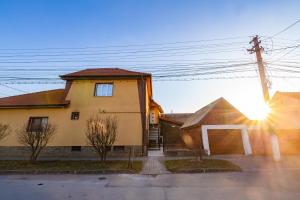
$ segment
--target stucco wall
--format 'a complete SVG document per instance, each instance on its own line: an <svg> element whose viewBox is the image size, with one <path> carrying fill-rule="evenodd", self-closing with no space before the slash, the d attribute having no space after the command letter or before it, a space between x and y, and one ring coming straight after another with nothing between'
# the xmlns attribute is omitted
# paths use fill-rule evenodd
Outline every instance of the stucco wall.
<svg viewBox="0 0 300 200"><path fill-rule="evenodd" d="M0 122L8 124L12 127L13 131L6 139L0 142L0 146L18 146L19 144L16 139L16 135L14 130L20 128L23 124L27 124L29 117L40 116L45 116L49 117L49 123L55 124L57 127L57 132L54 138L49 145L52 146L86 146L85 132L86 120L93 114L95 114L100 111L102 115L112 115L117 117L118 121L118 136L115 145L142 145L142 131L141 122L139 101L137 84L137 80L108 80L104 81L96 80L78 80L73 82L68 94L66 100L71 100L70 106L66 108L19 109L0 109ZM94 94L95 83L113 83L114 85L112 97L95 97ZM75 111L80 112L80 116L79 120L71 120L71 113Z"/></svg>
<svg viewBox="0 0 300 200"><path fill-rule="evenodd" d="M299 119L300 113L300 102L296 100L288 98L283 99L279 100L281 101L277 101L271 105L272 107L272 111L270 117L270 118L273 123L274 128L279 129L300 129L300 123Z"/></svg>

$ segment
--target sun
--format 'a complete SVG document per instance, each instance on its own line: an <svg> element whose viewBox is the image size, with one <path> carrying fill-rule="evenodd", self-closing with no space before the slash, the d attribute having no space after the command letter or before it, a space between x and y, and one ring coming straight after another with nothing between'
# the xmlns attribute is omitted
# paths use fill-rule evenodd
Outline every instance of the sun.
<svg viewBox="0 0 300 200"><path fill-rule="evenodd" d="M264 103L262 103L258 104L249 106L247 110L248 110L249 116L251 118L257 120L262 120L266 119L269 115L271 111L271 110L268 104Z"/></svg>

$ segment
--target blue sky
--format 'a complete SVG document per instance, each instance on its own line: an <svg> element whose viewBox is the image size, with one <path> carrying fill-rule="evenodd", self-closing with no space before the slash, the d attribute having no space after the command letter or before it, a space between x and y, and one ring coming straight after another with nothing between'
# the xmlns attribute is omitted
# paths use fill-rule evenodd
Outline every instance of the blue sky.
<svg viewBox="0 0 300 200"><path fill-rule="evenodd" d="M0 57L0 68L11 68L26 69L33 68L40 69L54 67L63 68L63 71L31 71L27 72L23 70L11 72L0 71L0 77L15 75L19 77L56 77L60 74L93 65L101 67L122 67L127 68L138 67L141 71L145 65L145 71L162 63L172 67L172 62L190 59L202 61L206 59L222 59L243 60L248 59L250 63L255 57L246 53L245 49L249 47L250 36L257 34L269 37L300 18L299 14L300 2L296 1L197 1L156 0L142 1L120 1L114 0L110 1L52 0L28 1L0 0L0 55L17 54L13 61L35 61L31 63L6 63L7 58ZM223 96L247 115L251 117L251 111L263 101L258 79L231 79L227 80L168 81L154 81L154 98L161 104L166 112L193 112L215 99ZM67 62L44 62L35 63L36 58L28 56L18 57L21 53L28 53L24 49L57 48L100 47L122 45L163 43L183 41L195 41L230 37L240 37L237 41L245 43L239 46L240 51L217 54L211 53L203 54L171 56L162 54L140 58L130 57L126 58L116 55L109 58L100 55L95 62L84 62L85 58L81 57L72 58ZM2 82L2 84L28 92L43 90L62 87L62 84L21 84ZM298 91L300 80L272 79L272 95L276 90L287 91ZM299 39L300 24L294 27L279 36L284 39L295 40ZM21 94L21 92L0 85L0 95L5 96ZM273 43L274 47L280 44L288 45L291 41L274 38ZM52 53L54 50L48 49L29 53ZM43 57L47 60L62 60L54 57ZM268 40L264 45L270 47L272 42ZM299 58L296 53L292 53L293 59ZM174 61L158 61L167 58ZM263 55L271 59L273 55Z"/></svg>

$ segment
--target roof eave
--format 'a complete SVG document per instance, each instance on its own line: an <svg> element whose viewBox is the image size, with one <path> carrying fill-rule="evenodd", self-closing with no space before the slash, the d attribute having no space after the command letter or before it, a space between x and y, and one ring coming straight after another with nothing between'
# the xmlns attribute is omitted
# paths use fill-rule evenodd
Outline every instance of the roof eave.
<svg viewBox="0 0 300 200"><path fill-rule="evenodd" d="M162 117L158 118L162 121L163 121L173 124L180 126L184 125L182 124L184 123L173 120L165 118L160 118Z"/></svg>
<svg viewBox="0 0 300 200"><path fill-rule="evenodd" d="M184 128L182 125L180 129L185 130L196 128L201 126L200 121L199 123L189 126L185 126Z"/></svg>
<svg viewBox="0 0 300 200"><path fill-rule="evenodd" d="M142 75L119 75L103 76L70 76L62 75L59 77L63 80L91 80L108 79L134 79L146 77L151 77L151 74L144 74Z"/></svg>
<svg viewBox="0 0 300 200"><path fill-rule="evenodd" d="M66 107L71 103L69 102L65 102L67 103L55 104L40 104L36 105L32 104L24 105L0 105L0 109L14 109L27 108L25 109L32 108L62 108Z"/></svg>

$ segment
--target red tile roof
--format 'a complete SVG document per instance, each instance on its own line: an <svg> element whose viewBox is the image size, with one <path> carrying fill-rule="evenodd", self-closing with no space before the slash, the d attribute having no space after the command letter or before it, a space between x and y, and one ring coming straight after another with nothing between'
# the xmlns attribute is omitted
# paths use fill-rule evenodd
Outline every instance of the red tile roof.
<svg viewBox="0 0 300 200"><path fill-rule="evenodd" d="M151 74L147 73L138 72L126 70L118 68L97 68L93 69L87 69L83 70L68 74L62 75L60 77L65 80L72 79L84 78L99 77L130 77L147 76L151 76Z"/></svg>
<svg viewBox="0 0 300 200"><path fill-rule="evenodd" d="M64 89L55 89L57 90L52 90L39 92L20 95L2 98L0 98L0 108L21 107L28 107L26 106L35 107L60 107L65 106L69 104L69 102L64 100Z"/></svg>

